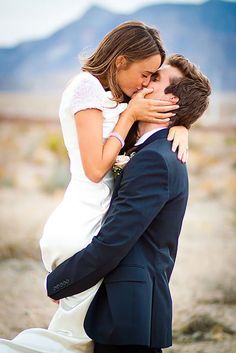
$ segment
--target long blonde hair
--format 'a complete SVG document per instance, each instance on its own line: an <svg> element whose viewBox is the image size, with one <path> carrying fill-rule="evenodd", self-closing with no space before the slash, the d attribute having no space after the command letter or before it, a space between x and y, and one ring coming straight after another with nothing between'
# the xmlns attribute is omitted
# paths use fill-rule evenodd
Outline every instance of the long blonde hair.
<svg viewBox="0 0 236 353"><path fill-rule="evenodd" d="M125 96L118 84L116 78L116 58L121 55L125 57L128 63L136 62L147 58L156 54L160 54L161 58L161 65L165 59L165 51L157 29L150 27L139 21L127 21L114 28L114 29L105 36L94 53L87 59L82 67L82 71L87 71L99 79L103 83L105 82L111 91L114 99L117 102L121 102L125 100Z"/></svg>

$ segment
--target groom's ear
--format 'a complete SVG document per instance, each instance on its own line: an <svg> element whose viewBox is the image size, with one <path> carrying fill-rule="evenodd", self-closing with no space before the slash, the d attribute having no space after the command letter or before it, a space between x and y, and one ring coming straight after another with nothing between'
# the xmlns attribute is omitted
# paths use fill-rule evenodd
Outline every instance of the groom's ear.
<svg viewBox="0 0 236 353"><path fill-rule="evenodd" d="M171 95L169 98L170 101L174 104L178 103L179 99L177 96Z"/></svg>

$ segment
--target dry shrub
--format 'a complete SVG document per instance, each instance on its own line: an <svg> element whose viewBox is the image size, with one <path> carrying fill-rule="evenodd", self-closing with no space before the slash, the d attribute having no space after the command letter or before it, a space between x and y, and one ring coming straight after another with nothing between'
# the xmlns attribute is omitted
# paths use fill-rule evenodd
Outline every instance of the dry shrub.
<svg viewBox="0 0 236 353"><path fill-rule="evenodd" d="M0 256L1 260L11 259L15 258L16 259L33 259L39 261L41 260L40 249L39 250L38 240L34 239L31 235L31 238L27 236L27 239L12 238L8 238L4 241L5 240L1 240L0 249Z"/></svg>
<svg viewBox="0 0 236 353"><path fill-rule="evenodd" d="M47 179L42 180L41 185L41 190L49 194L53 194L59 190L65 190L68 184L69 180L69 169L65 164L61 164L58 162L51 170L50 176L49 174L47 178Z"/></svg>
<svg viewBox="0 0 236 353"><path fill-rule="evenodd" d="M56 154L58 158L64 159L68 159L68 158L65 146L60 132L54 131L53 132L49 132L45 137L45 141L44 142L45 148Z"/></svg>
<svg viewBox="0 0 236 353"><path fill-rule="evenodd" d="M207 340L212 341L220 341L224 340L226 336L235 334L235 332L231 329L225 325L217 321L206 314L200 315L195 315L190 318L189 322L184 325L180 330L174 332L174 339L178 342L186 342L203 341Z"/></svg>
<svg viewBox="0 0 236 353"><path fill-rule="evenodd" d="M214 286L214 293L218 293L216 295L209 299L201 300L201 303L208 304L213 304L232 305L236 305L236 289L234 283L236 283L232 278L231 283L225 284L222 283Z"/></svg>

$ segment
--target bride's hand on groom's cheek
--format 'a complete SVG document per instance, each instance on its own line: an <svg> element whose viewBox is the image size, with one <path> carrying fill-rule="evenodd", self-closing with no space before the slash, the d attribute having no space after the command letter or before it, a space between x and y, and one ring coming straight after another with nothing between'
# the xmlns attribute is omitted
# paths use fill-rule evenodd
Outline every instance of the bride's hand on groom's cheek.
<svg viewBox="0 0 236 353"><path fill-rule="evenodd" d="M164 100L160 100L151 98L146 98L146 96L152 93L153 89L149 88L145 88L140 91L134 94L128 105L127 109L132 117L134 121L141 121L149 123L153 123L168 127L169 122L172 117L176 114L171 111L178 109L179 106L171 103L171 102Z"/></svg>

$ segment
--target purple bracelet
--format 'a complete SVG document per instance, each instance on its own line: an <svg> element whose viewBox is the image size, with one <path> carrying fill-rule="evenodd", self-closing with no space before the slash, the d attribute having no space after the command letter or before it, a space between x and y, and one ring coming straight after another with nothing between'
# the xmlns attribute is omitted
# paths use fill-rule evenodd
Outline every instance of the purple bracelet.
<svg viewBox="0 0 236 353"><path fill-rule="evenodd" d="M123 148L125 143L124 140L119 133L115 132L111 132L109 135L109 137L114 137L118 139L121 144L122 149Z"/></svg>

